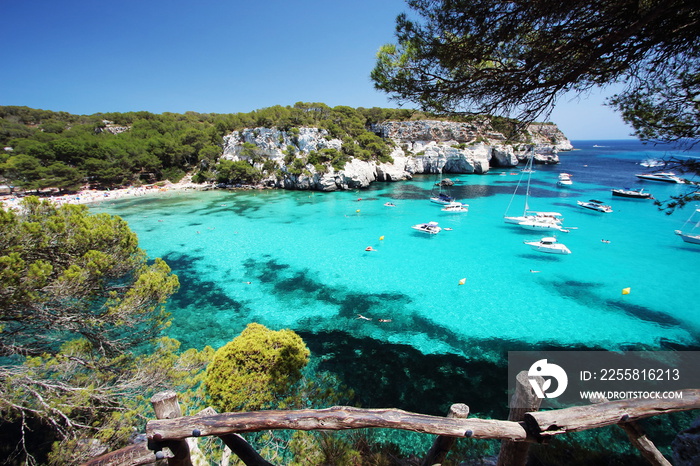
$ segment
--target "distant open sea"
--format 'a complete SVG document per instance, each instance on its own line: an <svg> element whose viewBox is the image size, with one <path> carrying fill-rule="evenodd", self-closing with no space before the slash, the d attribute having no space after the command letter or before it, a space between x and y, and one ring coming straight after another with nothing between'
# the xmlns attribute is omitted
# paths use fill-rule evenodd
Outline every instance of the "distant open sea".
<svg viewBox="0 0 700 466"><path fill-rule="evenodd" d="M610 188L643 187L661 200L685 191L687 186L639 180L633 175L651 170L639 165L646 159L671 155L698 156L698 151L670 153L665 147L645 146L635 141L572 141L576 150L560 153L560 165L536 166L532 178L530 208L563 213L569 232L556 235L573 253L565 257L534 252L522 242L544 236L502 222L520 176L519 169L495 169L485 175L444 174L459 181L449 192L470 206L467 214L444 213L428 200L436 175L421 175L408 182L375 183L366 190L327 193L303 191L221 191L168 193L163 196L114 201L91 207L126 219L150 257L163 257L180 278L181 289L167 305L174 319L168 335L180 340L184 348L210 345L217 348L234 338L252 321L273 329L290 328L299 333L310 348L314 368L333 372L354 389L364 407L394 407L443 416L451 403L468 401L473 411L501 416L507 415L505 358L508 350L541 349L697 349L700 343L700 246L684 243L673 232L684 224L694 205L665 216L650 200L612 198ZM576 200L599 199L611 205L614 213L597 213L577 207ZM453 230L430 236L412 230L410 226L431 220ZM569 188L556 187L559 172L571 173L574 184ZM509 214L520 215L524 202L522 194L514 199Z"/></svg>

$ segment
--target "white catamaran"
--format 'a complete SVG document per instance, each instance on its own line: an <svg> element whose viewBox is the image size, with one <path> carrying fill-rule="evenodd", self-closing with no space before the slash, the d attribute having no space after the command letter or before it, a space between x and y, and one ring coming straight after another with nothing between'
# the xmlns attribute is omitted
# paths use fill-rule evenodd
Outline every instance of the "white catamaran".
<svg viewBox="0 0 700 466"><path fill-rule="evenodd" d="M534 158L534 154L529 154L526 165L522 172L521 177L517 184L503 219L505 223L514 224L529 230L544 231L552 230L565 232L569 232L561 226L563 219L561 214L557 212L551 212L535 211L529 210L530 183ZM518 216L508 216L508 212L522 181L522 177L526 174L528 175L526 187L524 209L522 215Z"/></svg>
<svg viewBox="0 0 700 466"><path fill-rule="evenodd" d="M442 170L440 169L439 181L434 184L430 199L431 202L442 205L447 205L451 203L456 201L455 198L449 195L443 191L444 184L442 174ZM453 184L450 180L450 185ZM435 187L437 187L437 193ZM448 179L444 181L449 181Z"/></svg>

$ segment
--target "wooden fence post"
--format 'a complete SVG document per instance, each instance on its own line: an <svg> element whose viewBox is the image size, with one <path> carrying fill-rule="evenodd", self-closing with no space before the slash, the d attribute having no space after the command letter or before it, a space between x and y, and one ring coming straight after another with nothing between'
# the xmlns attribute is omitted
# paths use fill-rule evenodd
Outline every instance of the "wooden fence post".
<svg viewBox="0 0 700 466"><path fill-rule="evenodd" d="M631 443L639 450L642 455L651 465L658 466L672 466L670 462L666 459L647 436L642 427L637 422L631 421L629 422L621 422L617 424L627 435ZM605 398L592 398L590 403L600 403L609 401Z"/></svg>
<svg viewBox="0 0 700 466"><path fill-rule="evenodd" d="M421 466L430 466L442 463L456 440L456 437L439 435L435 440L431 448L421 464ZM469 413L469 406L459 403L451 406L447 415L448 418L453 418L464 419L468 417Z"/></svg>
<svg viewBox="0 0 700 466"><path fill-rule="evenodd" d="M528 371L521 371L516 377L516 388L511 400L511 406L508 419L510 421L522 421L526 412L538 411L542 401L535 394L528 380ZM497 466L517 466L526 464L529 447L529 442L517 442L503 439L498 457Z"/></svg>
<svg viewBox="0 0 700 466"><path fill-rule="evenodd" d="M157 459L153 451L149 449L146 442L140 442L106 454L91 459L84 463L83 466L132 466L151 465L155 463Z"/></svg>
<svg viewBox="0 0 700 466"><path fill-rule="evenodd" d="M632 444L637 448L645 459L651 464L657 466L671 466L671 464L661 453L650 439L646 435L641 426L635 422L623 422L617 425L625 431Z"/></svg>
<svg viewBox="0 0 700 466"><path fill-rule="evenodd" d="M155 394L150 401L155 412L157 419L173 419L183 416L177 398L177 394L173 391L165 391ZM158 436L154 436L153 441L155 441L157 446L161 446L166 447L171 450L173 457L168 459L168 466L192 466L189 447L185 440L169 441L162 441Z"/></svg>
<svg viewBox="0 0 700 466"><path fill-rule="evenodd" d="M247 466L274 466L273 464L267 461L241 436L235 433L231 433L218 436L231 451L233 454L237 455L242 462ZM203 416L217 414L217 412L213 407L208 407L196 414L199 416Z"/></svg>

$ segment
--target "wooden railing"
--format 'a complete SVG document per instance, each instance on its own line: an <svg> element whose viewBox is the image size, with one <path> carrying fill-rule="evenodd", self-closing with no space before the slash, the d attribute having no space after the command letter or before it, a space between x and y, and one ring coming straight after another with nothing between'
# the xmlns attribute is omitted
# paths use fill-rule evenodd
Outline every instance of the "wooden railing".
<svg viewBox="0 0 700 466"><path fill-rule="evenodd" d="M255 451L239 434L247 432L285 429L309 431L314 430L339 430L373 428L389 428L438 435L433 446L423 459L423 466L441 464L456 438L502 439L498 466L525 465L529 444L544 442L557 435L614 425L620 426L651 465L671 465L646 436L636 421L647 417L700 408L700 389L682 390L682 397L670 400L646 399L611 401L555 410L538 411L539 402L526 381L527 372L519 374L514 406L529 406L529 408L511 409L508 420L468 418L469 408L462 404L453 405L446 417L431 416L394 409L364 409L342 406L323 409L283 410L231 413L216 413L211 407L193 416L182 417L175 392L162 392L151 399L157 419L148 422L146 428L148 443L136 444L93 459L86 466L134 466L152 463L158 459L168 459L168 466L192 466L187 439L208 436L217 436L248 466L273 466Z"/></svg>

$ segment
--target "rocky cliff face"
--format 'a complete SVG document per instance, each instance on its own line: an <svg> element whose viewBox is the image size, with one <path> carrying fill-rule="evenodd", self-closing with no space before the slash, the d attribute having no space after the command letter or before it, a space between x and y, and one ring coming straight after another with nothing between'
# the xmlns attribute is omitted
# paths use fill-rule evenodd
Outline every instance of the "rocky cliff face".
<svg viewBox="0 0 700 466"><path fill-rule="evenodd" d="M465 123L426 120L414 121L391 121L380 123L371 128L378 135L394 142L393 163L382 163L352 159L341 171L329 167L322 173L309 163L301 173L294 174L287 169L285 159L290 159L286 152L291 145L298 157L303 157L311 152L326 149L341 150L342 141L332 138L326 130L315 128L299 128L290 133L276 128L258 128L236 131L225 137L224 158L234 160L247 160L262 170L262 162L254 161L249 149L254 146L257 160L262 157L271 161L279 167L278 174L270 176L262 182L267 186L279 188L328 191L362 188L374 181L395 181L411 179L415 173L438 173L485 174L492 167L511 167L516 165L528 155L534 153L536 163L558 163L558 151L573 149L568 140L555 125L549 124L530 125L522 143L506 143L506 138L490 126L487 121L480 123Z"/></svg>

